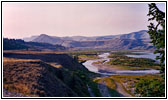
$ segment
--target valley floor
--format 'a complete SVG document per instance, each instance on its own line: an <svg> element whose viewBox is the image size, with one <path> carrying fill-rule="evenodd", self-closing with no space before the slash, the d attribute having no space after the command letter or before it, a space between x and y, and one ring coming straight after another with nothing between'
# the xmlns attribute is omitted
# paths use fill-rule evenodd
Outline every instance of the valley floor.
<svg viewBox="0 0 168 100"><path fill-rule="evenodd" d="M86 60L101 59L97 55L101 53L96 51L92 52L68 52L39 52L31 51L27 52L17 51L16 52L12 51L8 51L4 52L4 56L3 61L4 64L3 69L3 78L4 82L3 84L4 92L3 90L4 97L12 96L13 97L33 96L58 97L62 96L63 97L90 97L88 96L95 97L136 97L141 95L136 93L135 91L137 87L137 83L143 80L156 80L163 81L160 74L151 75L153 74L137 75L101 75L97 73L89 72L81 63L88 61ZM91 64L95 66L100 70L108 72L112 71L125 70L130 69L134 70L136 69L126 66L117 66L112 63L108 64L108 62L104 63L104 61L99 62L93 63ZM151 68L153 68L158 69L158 65L153 64ZM149 69L151 67L148 66L144 68ZM139 67L137 69L145 69ZM51 90L54 88L56 90ZM54 85L53 83L54 80Z"/></svg>

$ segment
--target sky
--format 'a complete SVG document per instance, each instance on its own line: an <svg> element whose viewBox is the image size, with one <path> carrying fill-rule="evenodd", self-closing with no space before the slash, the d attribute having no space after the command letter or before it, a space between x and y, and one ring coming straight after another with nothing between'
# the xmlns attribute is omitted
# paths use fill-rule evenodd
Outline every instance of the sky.
<svg viewBox="0 0 168 100"><path fill-rule="evenodd" d="M3 37L12 38L17 38L15 39L21 38L39 35L41 34L45 34L53 36L61 36L59 37L68 36L95 36L112 35L128 33L137 31L142 30L147 30L147 25L149 25L147 13L148 13L148 3L93 3L95 2L89 3L66 3L50 2L40 3L38 2L34 3L30 2L26 3L24 2L20 3L16 2L3 2L2 7L2 27ZM157 4L160 10L165 11L165 5L166 4L162 3Z"/></svg>

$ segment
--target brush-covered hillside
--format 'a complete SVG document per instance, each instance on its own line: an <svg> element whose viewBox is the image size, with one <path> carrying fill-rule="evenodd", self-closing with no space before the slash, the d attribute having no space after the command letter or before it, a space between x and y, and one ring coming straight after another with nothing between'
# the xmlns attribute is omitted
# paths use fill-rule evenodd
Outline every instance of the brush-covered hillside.
<svg viewBox="0 0 168 100"><path fill-rule="evenodd" d="M91 80L87 75L91 74L85 67L80 64L70 56L66 54L55 54L41 53L33 52L26 54L23 52L11 53L7 52L4 52L3 73L3 87L5 91L5 95L9 92L22 94L22 96L27 96L58 97L89 97L90 95L88 89L88 85L90 88L94 88L93 84Z"/></svg>

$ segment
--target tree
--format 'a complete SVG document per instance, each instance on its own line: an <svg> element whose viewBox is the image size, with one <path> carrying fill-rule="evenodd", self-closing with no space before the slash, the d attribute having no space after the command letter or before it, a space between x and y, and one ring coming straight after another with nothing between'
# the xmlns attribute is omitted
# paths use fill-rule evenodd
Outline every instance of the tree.
<svg viewBox="0 0 168 100"><path fill-rule="evenodd" d="M147 20L150 21L150 25L148 27L149 31L148 32L152 41L151 42L156 48L156 50L154 52L155 54L158 53L161 55L159 56L157 56L156 59L160 59L161 67L161 72L164 73L164 69L165 53L165 13L158 9L158 8L155 3L151 3L150 5L149 3L149 11L148 16L152 16Z"/></svg>
<svg viewBox="0 0 168 100"><path fill-rule="evenodd" d="M145 97L164 97L165 95L165 81L164 80L156 79L151 79L153 80L147 79L142 79L140 80L139 81L139 82L135 84L135 92L136 94L140 94L140 96Z"/></svg>

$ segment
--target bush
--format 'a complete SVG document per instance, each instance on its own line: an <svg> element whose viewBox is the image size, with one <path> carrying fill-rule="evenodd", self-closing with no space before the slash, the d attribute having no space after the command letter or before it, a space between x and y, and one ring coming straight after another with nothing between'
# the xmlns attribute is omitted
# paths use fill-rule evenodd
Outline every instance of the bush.
<svg viewBox="0 0 168 100"><path fill-rule="evenodd" d="M136 87L135 92L136 94L140 94L140 96L145 97L164 97L165 95L165 87L164 80L152 79L154 80L141 79L137 84L136 82L135 89Z"/></svg>

